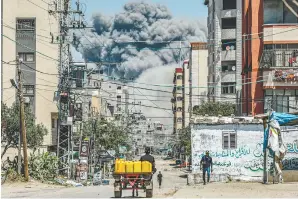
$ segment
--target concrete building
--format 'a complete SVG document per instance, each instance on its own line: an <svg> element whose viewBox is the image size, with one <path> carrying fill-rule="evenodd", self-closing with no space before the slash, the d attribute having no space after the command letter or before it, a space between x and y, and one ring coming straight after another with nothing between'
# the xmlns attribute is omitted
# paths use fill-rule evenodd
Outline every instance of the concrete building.
<svg viewBox="0 0 298 199"><path fill-rule="evenodd" d="M225 117L198 117L193 119L194 123L191 130L192 134L192 173L189 177L191 183L198 183L202 182L202 173L200 170L200 160L208 149L213 160L213 172L211 176L211 181L218 181L225 182L229 180L227 179L246 181L257 181L261 182L263 179L263 167L264 163L263 144L263 140L264 128L261 120L255 119L251 117L233 118ZM298 156L298 151L295 147L297 144L297 138L298 128L294 126L286 126L282 128L284 145L287 147L287 152L283 160L283 178L285 182L296 181L298 180L293 173L297 172L298 167L296 163ZM273 160L273 158L269 158L269 165Z"/></svg>
<svg viewBox="0 0 298 199"><path fill-rule="evenodd" d="M208 77L209 89L209 99L213 101L228 101L240 104L238 103L237 99L240 99L242 78L241 74L242 70L242 4L242 0L205 0L205 3L208 7L208 18L207 22L208 28L208 53L209 51L208 59L209 73Z"/></svg>
<svg viewBox="0 0 298 199"><path fill-rule="evenodd" d="M58 54L59 52L57 44L52 44L52 34L55 39L58 34L58 22L54 16L48 13L48 5L44 4L40 4L40 6L36 6L32 2L24 0L4 0L2 4L2 35L2 60L14 64L17 56L23 61L21 68L23 75L24 98L27 106L30 106L36 118L36 123L43 123L49 132L44 138L44 146L49 146L53 144L54 137L57 133L57 106L54 100L54 93L57 89L58 81L58 76L48 74L58 74ZM16 90L11 86L10 79L16 79L16 66L2 63L1 72L2 79L1 100L10 107L17 99ZM43 73L37 72L42 71Z"/></svg>
<svg viewBox="0 0 298 199"><path fill-rule="evenodd" d="M248 71L244 76L249 78L248 82L257 82L255 83L247 84L243 89L243 112L247 113L257 114L265 112L271 108L278 112L289 112L296 111L298 94L298 61L297 57L298 45L298 28L297 30L298 20L297 15L298 11L298 7L293 1L257 0L245 0L243 6L243 20L247 25L243 27L243 34L250 34L245 43L245 51L243 51L243 63L244 71Z"/></svg>
<svg viewBox="0 0 298 199"><path fill-rule="evenodd" d="M173 83L174 85L172 103L172 108L174 115L174 123L173 121L174 126L173 131L174 134L178 134L181 129L183 128L183 95L183 69L181 68L176 68L175 70Z"/></svg>

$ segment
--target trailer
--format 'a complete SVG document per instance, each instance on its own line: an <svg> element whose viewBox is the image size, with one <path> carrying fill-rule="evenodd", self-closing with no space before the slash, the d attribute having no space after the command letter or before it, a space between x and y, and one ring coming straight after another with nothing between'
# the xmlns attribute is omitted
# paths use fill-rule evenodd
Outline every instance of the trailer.
<svg viewBox="0 0 298 199"><path fill-rule="evenodd" d="M114 197L117 198L121 198L123 190L132 190L132 197L138 196L138 190L142 190L146 192L146 198L152 198L153 194L153 179L152 181L153 174L151 173L114 173L113 176L115 180L114 185Z"/></svg>

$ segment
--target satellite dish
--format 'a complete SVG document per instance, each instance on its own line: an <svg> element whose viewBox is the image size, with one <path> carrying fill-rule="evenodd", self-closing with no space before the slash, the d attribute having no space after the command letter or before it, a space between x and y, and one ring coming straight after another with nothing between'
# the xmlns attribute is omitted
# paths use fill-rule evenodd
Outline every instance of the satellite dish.
<svg viewBox="0 0 298 199"><path fill-rule="evenodd" d="M230 50L230 46L226 46L226 50L229 51Z"/></svg>
<svg viewBox="0 0 298 199"><path fill-rule="evenodd" d="M234 50L235 48L235 46L231 46L231 50Z"/></svg>
<svg viewBox="0 0 298 199"><path fill-rule="evenodd" d="M232 66L232 70L235 71L236 69L236 67L234 66Z"/></svg>

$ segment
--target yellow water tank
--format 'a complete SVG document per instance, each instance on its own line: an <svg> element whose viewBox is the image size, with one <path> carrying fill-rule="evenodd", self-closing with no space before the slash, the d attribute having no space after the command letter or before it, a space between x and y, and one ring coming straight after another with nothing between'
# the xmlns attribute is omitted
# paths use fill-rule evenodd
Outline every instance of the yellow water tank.
<svg viewBox="0 0 298 199"><path fill-rule="evenodd" d="M152 164L150 162L146 161L142 161L142 173L151 173L152 171Z"/></svg>
<svg viewBox="0 0 298 199"><path fill-rule="evenodd" d="M134 168L134 173L141 173L142 171L142 162L140 161L136 161L133 163L134 165L133 164Z"/></svg>
<svg viewBox="0 0 298 199"><path fill-rule="evenodd" d="M125 164L125 172L128 173L133 173L134 171L134 163L131 161L126 161Z"/></svg>
<svg viewBox="0 0 298 199"><path fill-rule="evenodd" d="M116 160L115 165L115 173L125 173L125 162L122 160Z"/></svg>

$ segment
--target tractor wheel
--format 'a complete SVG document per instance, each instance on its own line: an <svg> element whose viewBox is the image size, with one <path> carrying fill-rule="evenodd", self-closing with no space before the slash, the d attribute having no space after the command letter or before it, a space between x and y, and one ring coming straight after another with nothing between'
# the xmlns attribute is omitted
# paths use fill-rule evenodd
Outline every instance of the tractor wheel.
<svg viewBox="0 0 298 199"><path fill-rule="evenodd" d="M153 190L151 189L147 190L146 191L146 198L152 198L153 196Z"/></svg>

